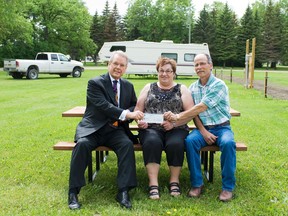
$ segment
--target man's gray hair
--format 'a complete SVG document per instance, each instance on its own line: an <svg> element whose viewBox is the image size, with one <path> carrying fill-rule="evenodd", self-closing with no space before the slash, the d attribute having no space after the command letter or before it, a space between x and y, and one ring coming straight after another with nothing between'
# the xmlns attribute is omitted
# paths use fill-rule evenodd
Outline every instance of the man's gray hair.
<svg viewBox="0 0 288 216"><path fill-rule="evenodd" d="M124 52L121 50L115 50L117 51L113 51L109 60L109 62L112 62L116 54L117 55L118 55L125 58L126 60L126 66L128 63L128 57L125 52Z"/></svg>
<svg viewBox="0 0 288 216"><path fill-rule="evenodd" d="M208 64L212 64L213 63L212 60L211 56L208 54L203 54L206 56L208 63Z"/></svg>

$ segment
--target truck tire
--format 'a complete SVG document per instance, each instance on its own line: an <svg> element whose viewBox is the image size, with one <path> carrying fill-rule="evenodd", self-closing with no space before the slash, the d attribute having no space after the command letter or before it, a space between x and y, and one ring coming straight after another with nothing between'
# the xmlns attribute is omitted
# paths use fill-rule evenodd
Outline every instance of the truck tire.
<svg viewBox="0 0 288 216"><path fill-rule="evenodd" d="M79 68L75 68L72 73L72 77L76 78L80 78L82 74L82 70Z"/></svg>
<svg viewBox="0 0 288 216"><path fill-rule="evenodd" d="M23 75L21 73L15 72L11 74L14 79L22 79Z"/></svg>
<svg viewBox="0 0 288 216"><path fill-rule="evenodd" d="M34 68L28 70L26 78L29 79L30 79L34 80L38 78L38 70Z"/></svg>
<svg viewBox="0 0 288 216"><path fill-rule="evenodd" d="M64 78L68 76L69 74L70 73L66 74L68 73L62 73L58 75L63 78L64 76Z"/></svg>

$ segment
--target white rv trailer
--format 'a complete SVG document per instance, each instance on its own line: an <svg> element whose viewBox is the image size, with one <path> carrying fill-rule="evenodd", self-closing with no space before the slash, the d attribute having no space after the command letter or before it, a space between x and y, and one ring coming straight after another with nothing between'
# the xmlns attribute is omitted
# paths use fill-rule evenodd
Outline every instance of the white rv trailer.
<svg viewBox="0 0 288 216"><path fill-rule="evenodd" d="M164 40L160 42L149 42L141 40L135 40L133 41L125 41L109 42L105 42L99 52L100 61L108 62L112 52L116 50L122 50L128 55L129 59L128 67L126 73L127 74L135 74L139 75L156 74L156 65L157 59L161 56L165 56L174 59L177 63L177 68L176 75L195 75L194 68L194 63L193 61L196 54L202 53L209 54L208 43L198 44L193 43L189 44L178 44L171 41Z"/></svg>

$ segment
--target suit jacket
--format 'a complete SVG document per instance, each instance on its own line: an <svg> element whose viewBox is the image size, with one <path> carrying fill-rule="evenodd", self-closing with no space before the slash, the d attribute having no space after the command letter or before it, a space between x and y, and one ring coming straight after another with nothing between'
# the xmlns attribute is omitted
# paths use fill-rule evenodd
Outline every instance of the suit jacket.
<svg viewBox="0 0 288 216"><path fill-rule="evenodd" d="M113 92L112 83L110 79L109 73L107 73L98 77L90 79L88 82L86 102L86 109L84 115L82 119L76 128L75 141L82 137L88 136L101 128L108 123L112 123L118 120L123 110L130 109L128 110L133 111L137 101L137 98L135 93L134 86L128 81L124 79L120 78L120 90L119 107L117 106L115 98L115 93ZM125 131L129 137L134 143L137 142L134 136L129 129L129 123L127 120L120 124L125 128Z"/></svg>

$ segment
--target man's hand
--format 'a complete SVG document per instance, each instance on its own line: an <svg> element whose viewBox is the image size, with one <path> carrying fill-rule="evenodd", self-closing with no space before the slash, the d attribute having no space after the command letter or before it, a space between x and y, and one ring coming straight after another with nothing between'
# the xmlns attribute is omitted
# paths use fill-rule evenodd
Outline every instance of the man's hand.
<svg viewBox="0 0 288 216"><path fill-rule="evenodd" d="M126 114L126 119L129 119L140 120L144 118L144 113L138 110L139 111L129 112Z"/></svg>
<svg viewBox="0 0 288 216"><path fill-rule="evenodd" d="M177 114L175 114L170 111L166 112L165 111L164 115L163 115L165 120L172 122L176 122L177 120Z"/></svg>
<svg viewBox="0 0 288 216"><path fill-rule="evenodd" d="M201 133L205 140L208 145L211 145L215 143L218 137L206 130L205 132L202 131Z"/></svg>

